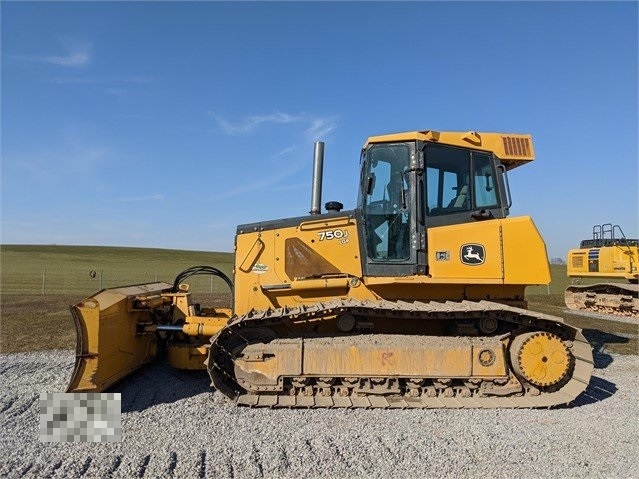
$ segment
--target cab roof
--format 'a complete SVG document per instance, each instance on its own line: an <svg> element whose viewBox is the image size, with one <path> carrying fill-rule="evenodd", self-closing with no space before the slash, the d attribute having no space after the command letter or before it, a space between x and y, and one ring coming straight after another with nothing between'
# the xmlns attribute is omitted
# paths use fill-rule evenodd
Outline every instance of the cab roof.
<svg viewBox="0 0 639 479"><path fill-rule="evenodd" d="M492 152L509 170L535 160L532 138L531 134L503 133L481 133L473 131L461 132L442 132L431 130L423 131L413 131L374 136L369 137L363 147L366 148L373 144L379 143L413 141L420 141L481 150Z"/></svg>

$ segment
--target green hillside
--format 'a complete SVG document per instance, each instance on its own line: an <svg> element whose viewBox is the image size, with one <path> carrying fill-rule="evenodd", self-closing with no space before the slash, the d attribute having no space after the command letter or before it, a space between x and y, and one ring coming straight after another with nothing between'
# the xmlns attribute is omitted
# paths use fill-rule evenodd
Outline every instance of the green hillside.
<svg viewBox="0 0 639 479"><path fill-rule="evenodd" d="M227 253L144 248L42 245L0 245L1 293L41 294L44 286L44 294L91 294L103 288L150 282L157 280L171 282L180 271L195 265L210 265L219 268L231 278L233 266L233 253ZM566 277L566 265L551 265L552 282L550 286L532 286L527 289L527 295L563 294L564 289L573 281ZM227 292L226 286L219 280L214 279L211 287L211 277L192 277L189 281L194 292L210 293ZM597 280L582 279L580 284L591 284Z"/></svg>
<svg viewBox="0 0 639 479"><path fill-rule="evenodd" d="M157 280L171 282L179 272L191 266L200 265L208 265L215 266L231 277L233 266L233 253L225 253L142 248L79 246L36 245L0 245L1 292L5 294L10 293L41 294L44 286L44 294L91 294L102 288L150 282ZM221 280L203 276L197 276L189 279L193 292L227 292L227 287Z"/></svg>

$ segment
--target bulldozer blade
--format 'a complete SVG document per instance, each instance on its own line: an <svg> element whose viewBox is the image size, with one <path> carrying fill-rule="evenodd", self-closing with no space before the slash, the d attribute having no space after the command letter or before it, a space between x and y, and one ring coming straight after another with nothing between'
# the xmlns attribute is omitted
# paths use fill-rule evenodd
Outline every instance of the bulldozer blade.
<svg viewBox="0 0 639 479"><path fill-rule="evenodd" d="M157 337L153 334L140 334L139 327L141 323L150 323L152 319L148 309L134 309L132 300L138 296L153 296L170 290L172 285L161 282L144 284L105 289L71 307L71 311L75 325L77 337L75 368L66 392L102 392L143 365L153 360L157 351Z"/></svg>

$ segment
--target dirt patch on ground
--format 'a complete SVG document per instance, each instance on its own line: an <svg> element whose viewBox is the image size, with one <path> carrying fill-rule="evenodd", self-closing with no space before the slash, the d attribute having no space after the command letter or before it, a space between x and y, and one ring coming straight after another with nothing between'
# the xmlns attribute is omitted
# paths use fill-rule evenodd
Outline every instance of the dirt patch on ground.
<svg viewBox="0 0 639 479"><path fill-rule="evenodd" d="M76 336L72 318L69 311L69 305L77 302L82 299L75 295L59 294L55 295L3 294L1 298L1 311L0 352L5 353L24 352L51 349L75 349Z"/></svg>

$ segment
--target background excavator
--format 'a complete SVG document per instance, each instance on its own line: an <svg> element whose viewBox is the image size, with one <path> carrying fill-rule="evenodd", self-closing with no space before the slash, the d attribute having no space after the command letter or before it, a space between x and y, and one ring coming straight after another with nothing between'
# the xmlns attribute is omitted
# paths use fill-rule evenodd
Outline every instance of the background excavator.
<svg viewBox="0 0 639 479"><path fill-rule="evenodd" d="M565 292L565 303L571 309L634 317L639 319L639 239L627 239L620 226L608 223L593 226L592 238L581 241L580 248L569 250L567 257L567 276L573 278L605 278L627 280L627 283L619 282L599 283L591 285L570 285Z"/></svg>
<svg viewBox="0 0 639 479"><path fill-rule="evenodd" d="M166 349L170 364L178 368L207 369L214 387L241 405L277 407L478 407L545 407L572 402L588 385L593 367L592 349L581 332L558 317L528 311L524 295L526 285L549 283L550 275L545 245L530 217L508 217L511 203L507 172L535 159L531 135L466 132L440 132L427 130L370 137L361 150L359 196L356 209L343 211L341 202L328 202L321 214L321 185L324 144L315 143L310 215L237 226L233 282L212 266L193 267L180 274L173 283L151 283L103 290L71 308L78 335L76 364L68 391L102 391L157 356L159 349ZM193 302L185 280L193 274L212 274L225 280L232 290L233 309L204 308Z"/></svg>

